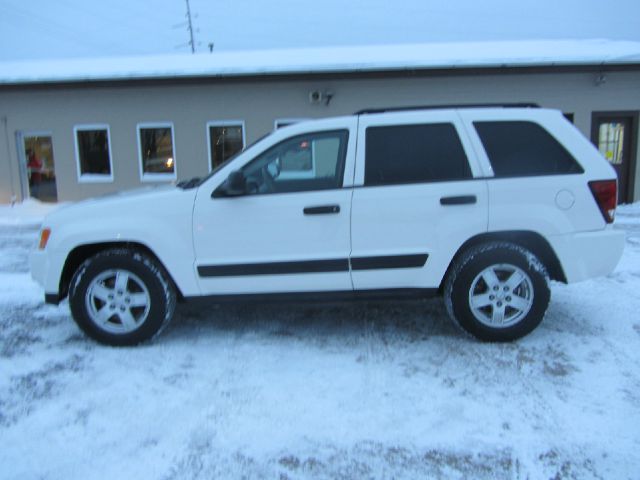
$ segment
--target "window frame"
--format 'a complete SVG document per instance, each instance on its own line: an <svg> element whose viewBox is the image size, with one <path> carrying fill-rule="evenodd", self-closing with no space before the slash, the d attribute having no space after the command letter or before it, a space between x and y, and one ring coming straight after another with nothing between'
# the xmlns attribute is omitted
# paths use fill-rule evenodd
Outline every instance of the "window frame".
<svg viewBox="0 0 640 480"><path fill-rule="evenodd" d="M212 161L211 142L210 127L236 127L240 126L242 129L242 147L241 151L244 151L247 145L246 142L246 128L244 120L217 120L213 121L207 121L205 126L206 130L206 144L208 155L208 172L213 172ZM174 152L175 155L175 149Z"/></svg>
<svg viewBox="0 0 640 480"><path fill-rule="evenodd" d="M476 178L476 174L474 170L474 166L466 144L465 143L466 139L455 121L451 119L431 119L420 121L419 119L410 121L401 121L397 123L373 123L363 126L361 133L363 135L364 151L363 157L362 184L363 188L384 188L414 185L427 185L444 183L449 182L460 182L472 180ZM448 126L452 128L467 166L469 176L465 178L432 179L425 181L419 180L404 182L400 182L377 184L367 184L367 153L368 149L367 134L370 129L391 128L424 127L430 126Z"/></svg>
<svg viewBox="0 0 640 480"><path fill-rule="evenodd" d="M318 136L336 134L337 138L344 139L344 143L341 143L338 154L341 157L337 159L340 163L340 171L337 176L339 185L335 187L329 188L301 190L278 192L265 192L247 193L242 196L258 196L271 195L296 194L334 190L339 190L345 187L345 174L348 162L349 146L350 137L352 133L349 128L343 127L324 130L317 130L293 134L273 144L253 157L239 168L244 174L245 169L264 155L269 152L287 142L289 142L299 137L310 136Z"/></svg>
<svg viewBox="0 0 640 480"><path fill-rule="evenodd" d="M136 124L137 139L138 161L140 180L142 182L169 182L177 180L177 160L174 123L169 121L165 122L141 122ZM141 129L157 129L159 128L170 128L171 132L171 137L173 157L173 173L144 173L141 143Z"/></svg>
<svg viewBox="0 0 640 480"><path fill-rule="evenodd" d="M109 124L101 123L96 123L94 124L80 124L74 125L73 129L75 152L75 158L76 162L78 183L114 183L114 174L112 148L110 133L110 128ZM109 152L108 151L110 173L108 174L82 173L79 144L78 139L78 132L87 131L94 131L97 130L107 130L107 140Z"/></svg>
<svg viewBox="0 0 640 480"><path fill-rule="evenodd" d="M534 178L539 177L575 175L583 175L586 170L573 153L564 143L548 126L536 119L526 118L502 118L498 119L478 118L470 121L470 127L477 138L479 146L490 168L491 174L489 178L494 179ZM497 173L490 154L477 127L477 123L514 123L529 124L538 128L552 140L560 149L564 151L573 164L579 170L574 172L562 172L524 173L505 175Z"/></svg>
<svg viewBox="0 0 640 480"><path fill-rule="evenodd" d="M365 138L366 129L370 127L420 124L453 123L461 142L471 170L473 180L485 177L487 175L485 166L477 154L477 146L469 131L463 110L417 110L413 111L392 112L381 114L362 115L358 116L357 128L359 143L355 154L356 162L353 183L355 187L364 187L365 173L365 163L366 150L362 145L361 139ZM383 187L386 188L403 188L402 186L394 187Z"/></svg>

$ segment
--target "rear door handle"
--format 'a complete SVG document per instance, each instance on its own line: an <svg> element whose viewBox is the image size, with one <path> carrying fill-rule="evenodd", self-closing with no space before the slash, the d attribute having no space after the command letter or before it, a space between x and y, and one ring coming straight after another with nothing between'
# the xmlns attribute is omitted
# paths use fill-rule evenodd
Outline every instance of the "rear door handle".
<svg viewBox="0 0 640 480"><path fill-rule="evenodd" d="M440 200L440 204L444 206L456 205L475 204L477 201L477 197L474 195L465 195L461 196L442 197Z"/></svg>
<svg viewBox="0 0 640 480"><path fill-rule="evenodd" d="M305 207L302 212L306 215L334 214L338 214L340 211L340 205L324 205L326 206Z"/></svg>

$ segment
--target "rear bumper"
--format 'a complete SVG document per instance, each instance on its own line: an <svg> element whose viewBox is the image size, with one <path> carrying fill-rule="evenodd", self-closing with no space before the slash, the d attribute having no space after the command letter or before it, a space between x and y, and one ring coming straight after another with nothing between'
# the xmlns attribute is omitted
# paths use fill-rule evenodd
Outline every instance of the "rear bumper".
<svg viewBox="0 0 640 480"><path fill-rule="evenodd" d="M610 274L616 267L623 253L625 242L625 231L615 230L610 226L604 230L595 232L584 232L553 236L549 238L551 245L556 253L562 266L568 283L572 283Z"/></svg>

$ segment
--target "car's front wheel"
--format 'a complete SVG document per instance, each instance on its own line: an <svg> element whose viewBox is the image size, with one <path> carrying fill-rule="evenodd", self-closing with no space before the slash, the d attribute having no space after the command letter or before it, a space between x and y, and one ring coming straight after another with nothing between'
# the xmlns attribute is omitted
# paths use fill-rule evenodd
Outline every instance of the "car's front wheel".
<svg viewBox="0 0 640 480"><path fill-rule="evenodd" d="M531 332L541 321L545 313L549 302L550 294L546 269L534 254L521 246L506 242L492 242L473 247L463 254L454 264L447 279L444 290L446 306L450 315L463 329L477 338L488 341L510 341L521 337Z"/></svg>
<svg viewBox="0 0 640 480"><path fill-rule="evenodd" d="M158 333L170 320L175 309L176 295L170 279L160 266L148 256L142 253L125 249L111 249L99 253L85 261L76 272L70 285L69 300L72 315L79 327L89 336L101 343L116 346L134 345L149 339Z"/></svg>

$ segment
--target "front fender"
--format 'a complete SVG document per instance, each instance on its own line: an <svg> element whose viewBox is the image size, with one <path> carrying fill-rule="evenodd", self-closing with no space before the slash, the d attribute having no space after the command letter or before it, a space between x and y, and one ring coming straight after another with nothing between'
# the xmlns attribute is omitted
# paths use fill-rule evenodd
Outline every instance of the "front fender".
<svg viewBox="0 0 640 480"><path fill-rule="evenodd" d="M142 245L153 253L168 272L184 295L200 295L194 272L194 255L192 225L192 216L194 192L186 192L176 189L175 193L130 199L126 198L104 201L90 202L63 209L46 218L43 226L51 229L51 234L45 250L32 252L32 274L43 286L46 293L58 292L65 265L73 251L83 247L133 243Z"/></svg>

